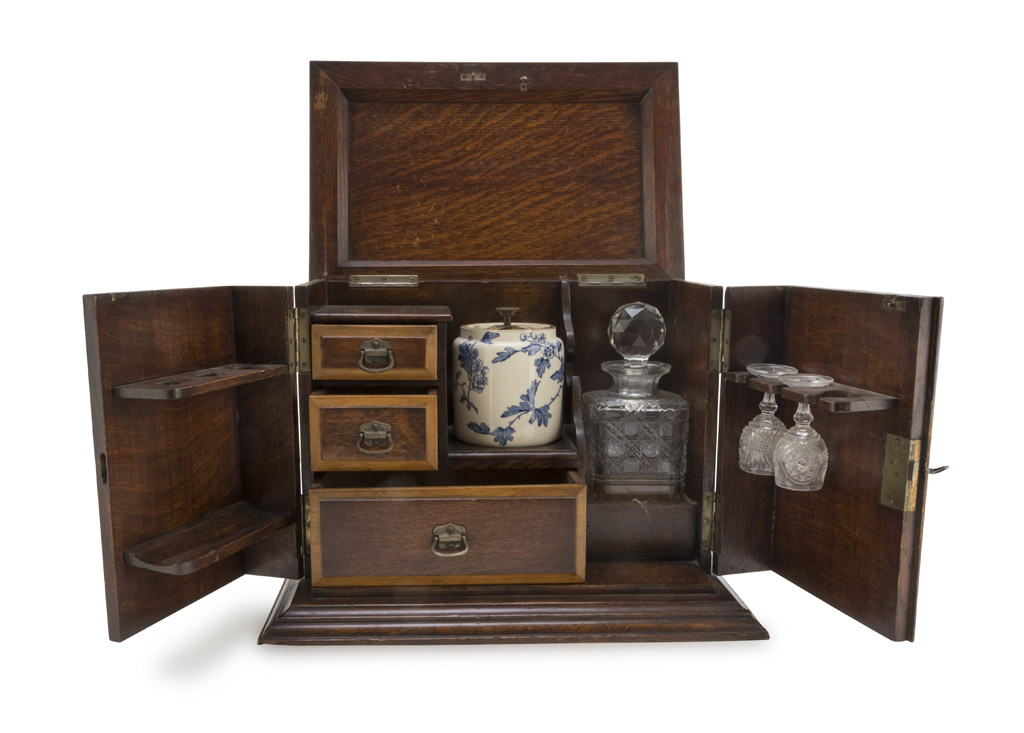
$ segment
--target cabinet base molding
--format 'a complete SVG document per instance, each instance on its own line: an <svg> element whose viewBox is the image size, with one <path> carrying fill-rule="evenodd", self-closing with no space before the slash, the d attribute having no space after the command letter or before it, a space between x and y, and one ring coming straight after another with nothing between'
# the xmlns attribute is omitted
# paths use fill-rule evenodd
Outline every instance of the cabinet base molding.
<svg viewBox="0 0 1024 733"><path fill-rule="evenodd" d="M307 645L342 644L372 644L600 642L766 640L769 633L718 578L707 574L693 563L589 563L587 583L579 585L460 586L456 587L312 589L308 581L286 580L259 639L260 643Z"/></svg>

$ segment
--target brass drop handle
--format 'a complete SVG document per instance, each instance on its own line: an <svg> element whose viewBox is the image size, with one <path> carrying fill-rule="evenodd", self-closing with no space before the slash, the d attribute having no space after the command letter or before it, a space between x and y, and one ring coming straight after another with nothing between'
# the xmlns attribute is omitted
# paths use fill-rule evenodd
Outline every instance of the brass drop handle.
<svg viewBox="0 0 1024 733"><path fill-rule="evenodd" d="M377 421L360 424L357 446L358 450L363 453L376 454L388 453L393 449L392 428L390 424Z"/></svg>
<svg viewBox="0 0 1024 733"><path fill-rule="evenodd" d="M469 547L465 527L449 523L436 526L433 530L433 537L432 552L439 557L446 558L462 556L468 553Z"/></svg>
<svg viewBox="0 0 1024 733"><path fill-rule="evenodd" d="M391 342L381 339L375 338L361 342L358 364L359 368L368 373L378 373L390 370L395 364Z"/></svg>

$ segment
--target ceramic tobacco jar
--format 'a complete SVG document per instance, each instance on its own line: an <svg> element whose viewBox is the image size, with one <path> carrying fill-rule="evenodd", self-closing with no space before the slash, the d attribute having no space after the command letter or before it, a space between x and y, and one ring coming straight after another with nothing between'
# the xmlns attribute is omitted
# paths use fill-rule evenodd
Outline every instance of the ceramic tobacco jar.
<svg viewBox="0 0 1024 733"><path fill-rule="evenodd" d="M562 430L562 400L565 378L564 346L556 334L554 326L548 324L511 322L517 308L497 308L503 323L478 323L462 325L452 347L454 424L456 437L462 442L481 446L517 448L544 445L558 440Z"/></svg>
<svg viewBox="0 0 1024 733"><path fill-rule="evenodd" d="M609 342L625 360L604 362L600 367L613 377L612 389L588 392L583 397L584 424L587 444L587 483L598 497L670 496L680 493L685 475L689 404L682 396L657 389L657 381L670 371L670 365L647 360L664 344L666 332L665 322L657 309L645 303L635 302L620 307L612 317L608 329Z"/></svg>

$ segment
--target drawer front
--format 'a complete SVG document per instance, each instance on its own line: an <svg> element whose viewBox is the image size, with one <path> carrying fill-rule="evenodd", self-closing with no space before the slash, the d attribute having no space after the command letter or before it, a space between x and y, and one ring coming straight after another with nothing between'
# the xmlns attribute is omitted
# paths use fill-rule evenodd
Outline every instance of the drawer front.
<svg viewBox="0 0 1024 733"><path fill-rule="evenodd" d="M438 467L437 407L436 393L420 395L313 395L309 397L311 467L315 471L364 470L432 470Z"/></svg>
<svg viewBox="0 0 1024 733"><path fill-rule="evenodd" d="M311 327L312 378L321 380L432 381L437 378L437 326L423 326L315 325Z"/></svg>
<svg viewBox="0 0 1024 733"><path fill-rule="evenodd" d="M585 573L585 486L580 484L556 484L552 485L349 489L314 489L310 496L310 535L313 586L491 584L583 582Z"/></svg>

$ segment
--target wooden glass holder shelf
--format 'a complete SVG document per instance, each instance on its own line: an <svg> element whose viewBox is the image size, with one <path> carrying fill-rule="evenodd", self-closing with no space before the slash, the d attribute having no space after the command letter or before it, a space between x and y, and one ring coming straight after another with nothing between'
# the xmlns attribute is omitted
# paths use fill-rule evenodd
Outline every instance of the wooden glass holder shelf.
<svg viewBox="0 0 1024 733"><path fill-rule="evenodd" d="M262 511L249 503L241 501L216 511L200 519L132 547L124 551L124 562L129 565L171 575L187 575L207 567L264 539L296 521L294 512L278 513Z"/></svg>
<svg viewBox="0 0 1024 733"><path fill-rule="evenodd" d="M786 386L781 380L777 379L756 377L747 371L726 372L726 380L738 384L745 384L752 389L762 392L776 395L791 401L822 407L829 412L841 413L864 412L893 409L899 406L898 397L874 392L834 382L824 387L808 388L798 388Z"/></svg>
<svg viewBox="0 0 1024 733"><path fill-rule="evenodd" d="M284 365L268 364L249 364L235 363L116 386L112 390L113 396L121 398L158 400L181 399L219 390L232 388L242 385L288 374L288 367Z"/></svg>

